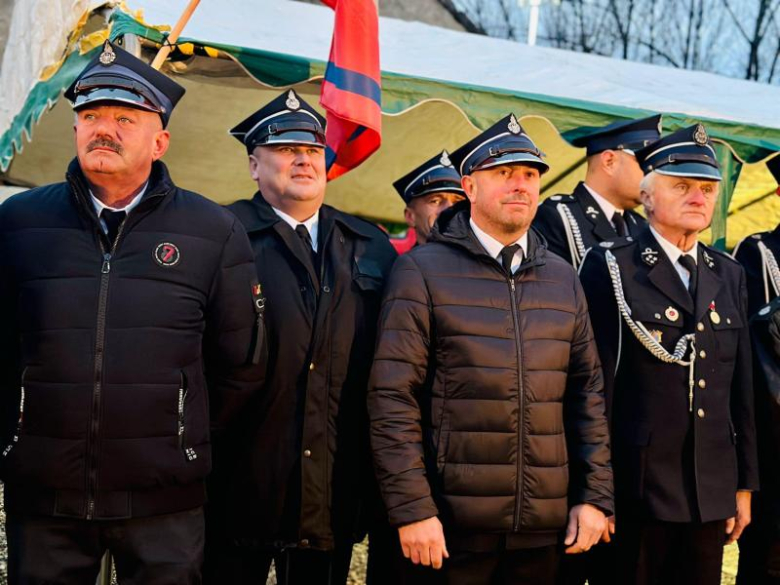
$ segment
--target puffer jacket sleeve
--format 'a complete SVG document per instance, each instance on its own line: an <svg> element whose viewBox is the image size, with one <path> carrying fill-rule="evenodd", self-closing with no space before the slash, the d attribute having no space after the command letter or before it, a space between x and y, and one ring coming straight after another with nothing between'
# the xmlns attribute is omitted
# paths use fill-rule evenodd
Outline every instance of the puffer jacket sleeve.
<svg viewBox="0 0 780 585"><path fill-rule="evenodd" d="M564 400L564 420L570 463L570 482L569 497L571 505L586 503L593 505L609 514L614 511L613 478L610 458L609 435L603 388L603 377L597 349L588 313L588 307L581 284L575 277L574 284L576 303L576 326L571 350L566 393Z"/></svg>
<svg viewBox="0 0 780 585"><path fill-rule="evenodd" d="M18 305L18 295L16 283L11 270L10 261L14 252L9 242L10 231L4 211L9 207L0 205L0 449L4 449L10 444L18 417L20 396L21 370L19 350L20 337L17 317ZM1 457L0 465L5 458Z"/></svg>
<svg viewBox="0 0 780 585"><path fill-rule="evenodd" d="M218 435L230 423L252 396L262 385L265 370L266 354L265 331L262 310L262 297L251 247L245 231L239 221L231 216L233 220L229 235L223 246L219 270L214 279L207 308L204 348L206 374L209 391L212 431Z"/></svg>
<svg viewBox="0 0 780 585"><path fill-rule="evenodd" d="M404 255L397 260L392 271L381 309L376 353L371 373L368 396L368 409L370 420L371 443L377 477L391 526L400 526L438 515L425 472L419 393L424 392L428 371L432 317L431 302L424 278L412 255Z"/></svg>

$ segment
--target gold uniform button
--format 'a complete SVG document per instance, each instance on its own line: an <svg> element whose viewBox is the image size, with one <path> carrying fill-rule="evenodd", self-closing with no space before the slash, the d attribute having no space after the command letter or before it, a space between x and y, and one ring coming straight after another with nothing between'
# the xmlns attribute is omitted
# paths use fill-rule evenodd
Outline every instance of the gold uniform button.
<svg viewBox="0 0 780 585"><path fill-rule="evenodd" d="M704 330L704 324L700 322L701 323L698 323L696 327L699 332L700 330L700 332Z"/></svg>
<svg viewBox="0 0 780 585"><path fill-rule="evenodd" d="M309 458L311 457L312 453L310 450L307 449L303 451L304 457Z"/></svg>
<svg viewBox="0 0 780 585"><path fill-rule="evenodd" d="M705 416L705 411L703 408L699 408L697 412L698 417L700 418L704 418Z"/></svg>
<svg viewBox="0 0 780 585"><path fill-rule="evenodd" d="M312 361L309 366L309 370L312 371L315 369L315 365Z"/></svg>
<svg viewBox="0 0 780 585"><path fill-rule="evenodd" d="M698 384L699 388L704 389L706 386L706 382L704 379L700 379L698 382Z"/></svg>
<svg viewBox="0 0 780 585"><path fill-rule="evenodd" d="M300 542L300 546L305 548L309 546L309 544L310 544L308 539L302 539Z"/></svg>
<svg viewBox="0 0 780 585"><path fill-rule="evenodd" d="M699 357L702 359L706 358L707 355L706 352L707 351L701 350L699 354Z"/></svg>

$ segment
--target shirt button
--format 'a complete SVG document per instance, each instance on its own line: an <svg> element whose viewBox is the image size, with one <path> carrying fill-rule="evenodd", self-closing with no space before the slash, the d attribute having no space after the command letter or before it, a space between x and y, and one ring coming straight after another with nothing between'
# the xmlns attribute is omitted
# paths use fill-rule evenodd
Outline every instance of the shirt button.
<svg viewBox="0 0 780 585"><path fill-rule="evenodd" d="M700 323L697 324L696 329L701 332L702 331L704 330L704 324L700 322Z"/></svg>
<svg viewBox="0 0 780 585"><path fill-rule="evenodd" d="M697 410L697 414L699 418L704 418L705 416L705 411L702 407Z"/></svg>
<svg viewBox="0 0 780 585"><path fill-rule="evenodd" d="M305 449L303 453L304 457L309 458L311 457L312 453L309 449Z"/></svg>
<svg viewBox="0 0 780 585"><path fill-rule="evenodd" d="M699 388L704 389L706 386L706 382L704 379L700 379L698 382L698 384Z"/></svg>
<svg viewBox="0 0 780 585"><path fill-rule="evenodd" d="M323 292L328 293L331 291L330 287L326 285L326 286L323 287Z"/></svg>
<svg viewBox="0 0 780 585"><path fill-rule="evenodd" d="M706 358L707 355L706 352L707 351L701 350L699 354L699 357L702 359Z"/></svg>
<svg viewBox="0 0 780 585"><path fill-rule="evenodd" d="M309 370L312 371L315 369L315 365L312 361L309 366Z"/></svg>

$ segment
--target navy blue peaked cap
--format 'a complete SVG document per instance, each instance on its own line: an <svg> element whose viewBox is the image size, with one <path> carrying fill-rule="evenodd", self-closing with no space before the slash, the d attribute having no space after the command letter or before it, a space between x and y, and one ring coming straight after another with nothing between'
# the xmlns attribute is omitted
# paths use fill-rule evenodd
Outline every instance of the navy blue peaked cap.
<svg viewBox="0 0 780 585"><path fill-rule="evenodd" d="M325 146L325 130L326 120L310 105L291 88L277 97L231 129L229 133L245 145L249 154L258 146L282 144L299 145L307 145L321 147Z"/></svg>
<svg viewBox="0 0 780 585"><path fill-rule="evenodd" d="M448 151L444 150L404 176L393 183L395 189L407 204L414 198L439 192L451 192L466 196L461 186L460 176L452 165Z"/></svg>
<svg viewBox="0 0 780 585"><path fill-rule="evenodd" d="M660 139L661 135L661 115L655 115L646 118L635 120L621 120L602 127L581 127L564 134L564 138L568 140L573 146L587 149L586 154L590 156L608 150L623 150L632 154L636 151Z"/></svg>
<svg viewBox="0 0 780 585"><path fill-rule="evenodd" d="M173 109L184 94L186 90L170 78L128 52L106 41L100 54L90 62L65 92L65 97L73 103L74 110L100 103L117 103L157 113L166 127Z"/></svg>
<svg viewBox="0 0 780 585"><path fill-rule="evenodd" d="M717 181L722 180L716 154L705 128L701 123L690 127L679 130L651 144L636 152L637 159L645 175L654 171L665 175L686 177Z"/></svg>
<svg viewBox="0 0 780 585"><path fill-rule="evenodd" d="M507 164L525 164L538 168L541 174L549 170L549 165L542 160L543 154L525 132L514 115L510 114L459 148L450 155L453 165L460 175L468 175L476 171Z"/></svg>

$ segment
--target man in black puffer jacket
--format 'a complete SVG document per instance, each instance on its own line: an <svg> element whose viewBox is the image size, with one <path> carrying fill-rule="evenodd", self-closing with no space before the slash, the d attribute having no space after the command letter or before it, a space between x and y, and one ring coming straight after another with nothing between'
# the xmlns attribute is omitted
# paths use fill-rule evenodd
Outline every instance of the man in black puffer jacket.
<svg viewBox="0 0 780 585"><path fill-rule="evenodd" d="M461 175L471 205L459 204L440 215L430 243L399 258L394 267L380 316L380 330L369 395L369 409L375 465L390 521L398 529L403 553L414 563L442 567L444 583L541 585L554 583L559 533L569 522L565 542L571 554L587 550L598 541L605 527L605 514L612 511L612 480L601 371L583 293L574 270L559 257L546 251L544 239L529 228L539 198L540 173L548 169L538 150L512 114L452 154L451 159Z"/></svg>
<svg viewBox="0 0 780 585"><path fill-rule="evenodd" d="M0 422L11 583L94 583L105 550L113 554L120 583L199 583L203 543L204 480L211 467L209 421L217 428L224 426L262 380L251 360L260 357L262 315L252 307L261 299L248 238L237 219L214 203L176 187L159 159L168 147L167 117L184 89L130 54L106 44L99 58L90 63L66 94L74 103L77 157L70 165L65 182L35 189L9 199L0 208Z"/></svg>

